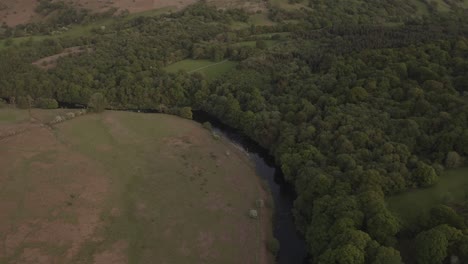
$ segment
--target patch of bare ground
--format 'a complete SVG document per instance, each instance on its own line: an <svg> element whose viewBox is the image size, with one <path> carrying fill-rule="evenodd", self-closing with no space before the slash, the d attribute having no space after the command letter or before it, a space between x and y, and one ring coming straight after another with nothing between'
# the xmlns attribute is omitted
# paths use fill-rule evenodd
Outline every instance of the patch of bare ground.
<svg viewBox="0 0 468 264"><path fill-rule="evenodd" d="M67 2L77 7L91 10L97 13L104 12L112 8L115 8L122 11L127 10L131 13L135 13L147 11L155 9L166 8L170 7L174 9L179 9L194 3L198 0L180 0L176 1L170 0L67 0ZM14 26L42 20L45 19L35 12L38 2L37 0L2 0L0 3L0 24L4 22L10 26Z"/></svg>
<svg viewBox="0 0 468 264"><path fill-rule="evenodd" d="M52 131L45 128L38 128L4 140L0 149L0 168L0 226L0 260L6 260L6 263L68 263L78 251L85 241L92 238L94 232L102 223L99 216L108 191L108 179L105 171L94 161L70 149L57 141ZM60 250L62 254L57 254L56 250Z"/></svg>
<svg viewBox="0 0 468 264"><path fill-rule="evenodd" d="M37 5L37 0L0 0L0 23L6 22L5 23L10 26L15 26L19 24L24 24L32 21L39 16L35 13L35 9Z"/></svg>
<svg viewBox="0 0 468 264"><path fill-rule="evenodd" d="M112 245L110 249L107 250L94 255L94 264L124 264L128 263L128 257L126 253L127 251L128 246L128 242L121 240L116 242Z"/></svg>
<svg viewBox="0 0 468 264"><path fill-rule="evenodd" d="M64 49L61 53L50 56L43 58L40 59L32 63L34 65L42 69L46 70L55 68L57 66L57 62L60 58L67 57L77 56L83 53L89 53L93 51L93 49L88 47L82 46L75 46L77 47L72 47Z"/></svg>

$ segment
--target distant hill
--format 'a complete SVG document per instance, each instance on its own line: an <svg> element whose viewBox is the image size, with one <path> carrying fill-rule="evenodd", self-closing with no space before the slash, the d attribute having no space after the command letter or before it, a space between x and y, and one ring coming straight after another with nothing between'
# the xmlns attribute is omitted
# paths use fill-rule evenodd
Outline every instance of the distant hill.
<svg viewBox="0 0 468 264"><path fill-rule="evenodd" d="M174 10L178 10L198 1L199 0L180 0L176 1L170 0L65 0L2 0L0 4L0 24L4 23L9 26L14 26L34 22L44 21L47 17L42 14L38 13L37 9L41 2L49 4L59 4L64 5L78 9L86 9L92 12L101 13L114 9L120 12L138 13L156 9L167 8ZM210 0L206 2L216 5L221 8L242 8L252 12L266 9L266 1L258 0Z"/></svg>

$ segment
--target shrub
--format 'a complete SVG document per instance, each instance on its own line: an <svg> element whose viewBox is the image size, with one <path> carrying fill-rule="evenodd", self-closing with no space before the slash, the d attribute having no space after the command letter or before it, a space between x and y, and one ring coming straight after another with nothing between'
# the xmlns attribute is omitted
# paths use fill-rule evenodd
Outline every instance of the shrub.
<svg viewBox="0 0 468 264"><path fill-rule="evenodd" d="M448 168L455 168L459 166L460 164L461 157L460 156L457 152L453 151L449 152L448 153L445 160L445 166Z"/></svg>
<svg viewBox="0 0 468 264"><path fill-rule="evenodd" d="M180 117L188 119L192 119L193 117L193 115L191 107L183 107L179 109L178 114Z"/></svg>
<svg viewBox="0 0 468 264"><path fill-rule="evenodd" d="M202 125L202 127L210 131L212 131L212 126L210 122L204 122Z"/></svg>
<svg viewBox="0 0 468 264"><path fill-rule="evenodd" d="M67 112L65 115L67 119L71 119L75 118L75 114L72 112Z"/></svg>
<svg viewBox="0 0 468 264"><path fill-rule="evenodd" d="M89 111L92 112L98 113L102 112L106 109L107 105L107 101L105 97L102 93L94 93L91 97L89 102L88 105Z"/></svg>
<svg viewBox="0 0 468 264"><path fill-rule="evenodd" d="M6 105L6 101L0 98L0 108L4 107Z"/></svg>
<svg viewBox="0 0 468 264"><path fill-rule="evenodd" d="M212 135L213 139L218 140L220 140L221 137L217 134L216 133L212 133Z"/></svg>
<svg viewBox="0 0 468 264"><path fill-rule="evenodd" d="M249 217L253 219L257 219L258 217L258 211L254 209L250 209L252 210L249 210Z"/></svg>
<svg viewBox="0 0 468 264"><path fill-rule="evenodd" d="M39 108L46 109L55 109L59 107L58 103L55 99L47 98L37 98L35 101L35 106Z"/></svg>
<svg viewBox="0 0 468 264"><path fill-rule="evenodd" d="M276 238L272 237L273 238L268 239L266 243L267 250L272 254L275 256L278 254L280 247L279 241Z"/></svg>

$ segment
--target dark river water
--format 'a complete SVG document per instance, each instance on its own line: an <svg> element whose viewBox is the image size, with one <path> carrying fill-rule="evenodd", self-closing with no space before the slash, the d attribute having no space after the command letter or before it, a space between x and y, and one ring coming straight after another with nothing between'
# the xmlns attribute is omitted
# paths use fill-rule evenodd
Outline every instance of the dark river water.
<svg viewBox="0 0 468 264"><path fill-rule="evenodd" d="M266 182L267 182L274 200L274 205L275 213L273 221L274 227L274 235L280 243L280 249L277 256L277 263L282 264L300 264L307 263L307 254L304 240L296 230L292 214L293 202L296 196L291 186L285 182L281 170L276 168L272 158L267 151L235 129L225 125L204 112L194 111L193 119L199 123L210 122L215 133L223 136L247 152L250 158L255 165L257 174Z"/></svg>

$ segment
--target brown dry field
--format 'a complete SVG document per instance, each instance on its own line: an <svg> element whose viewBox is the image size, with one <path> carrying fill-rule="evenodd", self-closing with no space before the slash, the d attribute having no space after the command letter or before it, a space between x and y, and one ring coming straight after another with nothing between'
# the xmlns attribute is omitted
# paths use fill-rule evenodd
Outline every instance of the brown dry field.
<svg viewBox="0 0 468 264"><path fill-rule="evenodd" d="M137 13L157 9L170 7L176 10L183 8L198 1L199 0L68 0L68 2L76 6L92 10L96 12L104 12L110 8L114 7L120 10L127 10L131 13ZM0 24L4 22L10 26L15 26L19 24L24 24L30 22L40 21L42 18L34 11L38 3L38 0L0 0ZM250 11L265 10L266 8L266 1L260 0L208 0L207 2L214 4L221 8L243 8Z"/></svg>
<svg viewBox="0 0 468 264"><path fill-rule="evenodd" d="M272 263L273 259L264 246L271 234L271 210L268 206L260 210L260 220L252 220L246 215L249 209L254 208L256 199L261 198L271 202L247 156L230 143L223 140L216 140L197 123L172 116L109 111L102 114L89 114L52 126L45 124L58 114L63 114L68 110L32 110L33 119L29 119L27 110L0 109L0 130L18 128L23 132L0 139L0 263L29 263L33 264L90 263Z"/></svg>
<svg viewBox="0 0 468 264"><path fill-rule="evenodd" d="M103 12L113 7L117 8L120 10L127 10L131 13L141 12L160 8L171 7L178 9L186 6L197 1L195 0L179 0L175 1L171 0L69 0L66 1L76 6L92 10L96 12ZM4 22L11 26L37 21L42 18L34 11L38 3L38 0L2 0L0 4L0 23Z"/></svg>

